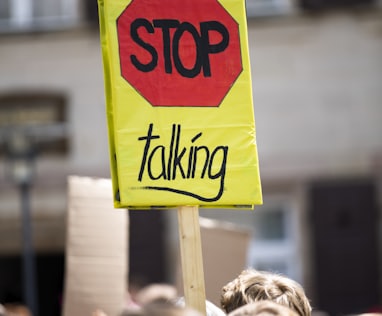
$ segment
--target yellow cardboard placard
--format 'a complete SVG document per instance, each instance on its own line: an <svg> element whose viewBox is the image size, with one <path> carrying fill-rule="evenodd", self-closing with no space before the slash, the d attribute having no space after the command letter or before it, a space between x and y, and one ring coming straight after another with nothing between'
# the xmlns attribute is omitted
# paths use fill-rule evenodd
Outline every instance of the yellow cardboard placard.
<svg viewBox="0 0 382 316"><path fill-rule="evenodd" d="M238 207L262 204L262 198L254 117L245 7L245 0L98 0L100 20L100 35L103 58L111 169L115 207L169 207L183 205L198 205L202 207Z"/></svg>

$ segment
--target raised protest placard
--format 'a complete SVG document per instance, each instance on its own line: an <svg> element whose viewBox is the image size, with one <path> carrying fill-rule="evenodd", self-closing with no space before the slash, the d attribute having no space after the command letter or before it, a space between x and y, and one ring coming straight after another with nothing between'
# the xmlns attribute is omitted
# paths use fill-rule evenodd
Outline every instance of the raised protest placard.
<svg viewBox="0 0 382 316"><path fill-rule="evenodd" d="M103 58L113 196L115 207L141 208L178 206L179 235L185 299L186 304L206 314L204 277L198 207L252 207L262 203L262 199L252 96L251 72L249 60L245 4L244 0L98 0L100 21L100 34Z"/></svg>
<svg viewBox="0 0 382 316"><path fill-rule="evenodd" d="M111 169L115 207L144 208L154 206L170 207L184 205L195 205L203 207L251 207L262 203L252 92L251 73L248 49L245 0L98 0L107 110Z"/></svg>

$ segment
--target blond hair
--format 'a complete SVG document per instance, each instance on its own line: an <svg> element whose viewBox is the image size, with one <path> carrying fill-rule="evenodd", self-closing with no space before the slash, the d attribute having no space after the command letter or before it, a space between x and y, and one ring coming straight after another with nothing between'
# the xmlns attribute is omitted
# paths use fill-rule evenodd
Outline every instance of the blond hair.
<svg viewBox="0 0 382 316"><path fill-rule="evenodd" d="M311 307L308 299L302 286L293 280L284 276L278 274L250 269L242 271L238 277L224 286L222 290L221 301L221 307L228 313L246 304L264 300L270 300L288 307L294 311L300 316L311 316Z"/></svg>
<svg viewBox="0 0 382 316"><path fill-rule="evenodd" d="M236 309L227 315L230 316L250 316L248 315L255 316L298 316L298 314L288 307L274 302L269 300L258 301L253 303L249 303Z"/></svg>

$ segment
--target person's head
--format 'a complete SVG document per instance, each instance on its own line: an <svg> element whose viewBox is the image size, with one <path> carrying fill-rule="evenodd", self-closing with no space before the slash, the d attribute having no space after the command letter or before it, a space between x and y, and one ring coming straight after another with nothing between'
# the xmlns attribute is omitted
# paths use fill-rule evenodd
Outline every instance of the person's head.
<svg viewBox="0 0 382 316"><path fill-rule="evenodd" d="M206 300L206 316L226 316L225 312L222 310L217 306L215 304L208 300ZM174 304L177 306L184 307L185 305L185 298L183 297L181 297L174 301Z"/></svg>
<svg viewBox="0 0 382 316"><path fill-rule="evenodd" d="M126 310L122 312L119 316L203 316L199 312L193 309L185 307L175 305L171 302L159 301L153 301L143 306L138 310L130 311Z"/></svg>
<svg viewBox="0 0 382 316"><path fill-rule="evenodd" d="M135 297L135 301L138 305L143 306L153 302L161 302L161 301L165 302L177 299L177 291L175 287L169 284L155 283L156 284L151 284L144 287L136 293Z"/></svg>
<svg viewBox="0 0 382 316"><path fill-rule="evenodd" d="M228 314L228 316L298 316L298 314L288 307L274 302L269 300L256 301L258 302L249 303L238 308Z"/></svg>
<svg viewBox="0 0 382 316"><path fill-rule="evenodd" d="M97 309L93 311L91 315L92 316L108 316L104 311L100 309Z"/></svg>
<svg viewBox="0 0 382 316"><path fill-rule="evenodd" d="M6 312L4 307L1 303L0 305L0 316L5 316L6 314L5 315Z"/></svg>
<svg viewBox="0 0 382 316"><path fill-rule="evenodd" d="M311 307L308 299L302 286L293 280L287 277L278 274L250 269L242 271L239 276L227 284L222 289L221 302L221 306L227 314L246 304L264 300L270 300L290 308L300 316L311 316Z"/></svg>
<svg viewBox="0 0 382 316"><path fill-rule="evenodd" d="M4 303L5 315L10 316L32 316L32 314L28 307L22 304L14 303L6 303L5 305Z"/></svg>

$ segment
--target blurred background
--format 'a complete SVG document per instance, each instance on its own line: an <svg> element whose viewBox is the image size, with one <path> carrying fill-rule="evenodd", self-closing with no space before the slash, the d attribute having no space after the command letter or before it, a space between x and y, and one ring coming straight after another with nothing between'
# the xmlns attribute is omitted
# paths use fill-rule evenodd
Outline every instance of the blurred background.
<svg viewBox="0 0 382 316"><path fill-rule="evenodd" d="M254 211L224 210L201 210L201 216L230 222L251 229L252 235L248 251L247 266L284 273L302 284L316 309L337 315L374 311L382 305L382 202L382 3L377 0L247 0L248 28L257 139L264 198L264 205ZM65 244L67 201L67 175L73 175L110 178L102 63L96 0L0 0L0 303L23 301L23 255L32 253L36 261L28 265L37 271L34 282L38 288L39 316L60 316L65 269ZM142 285L157 282L174 282L175 256L178 245L176 214L171 211L139 211L130 211L130 280Z"/></svg>

